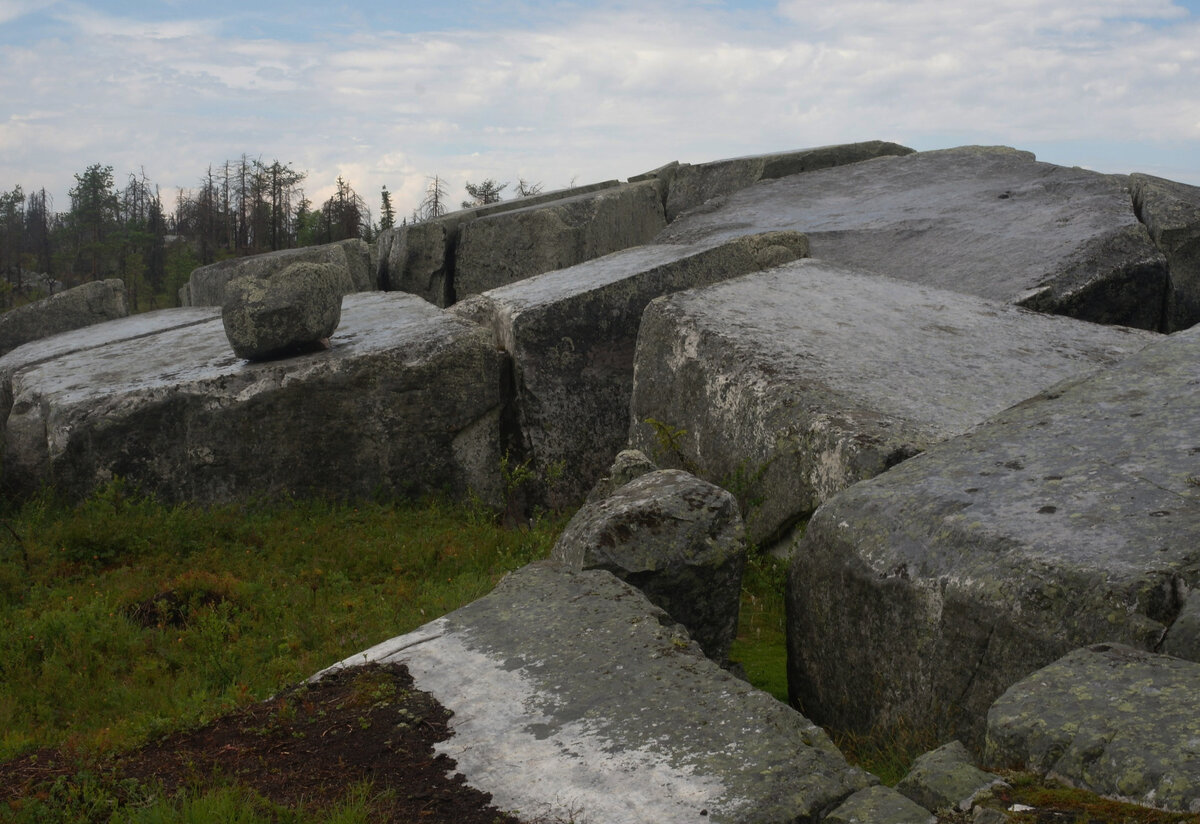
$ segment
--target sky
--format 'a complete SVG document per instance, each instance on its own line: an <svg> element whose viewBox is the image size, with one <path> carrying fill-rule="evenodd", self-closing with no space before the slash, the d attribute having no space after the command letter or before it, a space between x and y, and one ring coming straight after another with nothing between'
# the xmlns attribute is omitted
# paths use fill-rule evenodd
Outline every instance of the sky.
<svg viewBox="0 0 1200 824"><path fill-rule="evenodd" d="M46 188L57 210L66 211L75 175L94 163L113 166L118 183L141 171L171 198L176 187L195 187L207 168L244 155L306 171L305 194L319 205L341 175L378 215L380 187L387 185L400 216L413 211L432 175L440 176L455 201L465 198L464 182L525 180L551 189L635 175L674 160L690 163L879 138L923 150L970 144L1000 144L1033 151L1039 160L1115 173L1141 171L1200 186L1200 0L779 0L599 0L468 0L284 2L145 0L92 3L49 0L0 0L0 190Z"/></svg>

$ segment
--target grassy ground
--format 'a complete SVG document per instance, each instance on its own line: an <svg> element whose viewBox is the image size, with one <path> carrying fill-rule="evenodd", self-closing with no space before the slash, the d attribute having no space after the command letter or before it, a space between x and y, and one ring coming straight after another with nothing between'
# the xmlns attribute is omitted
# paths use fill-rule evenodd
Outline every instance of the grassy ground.
<svg viewBox="0 0 1200 824"><path fill-rule="evenodd" d="M34 747L66 746L87 751L120 749L268 696L350 653L414 628L488 592L504 573L547 554L563 523L548 519L527 530L501 529L488 514L434 500L410 506L361 504L356 507L309 501L284 506L168 507L129 496L116 484L77 508L40 500L5 514L0 525L0 761Z"/></svg>
<svg viewBox="0 0 1200 824"><path fill-rule="evenodd" d="M150 746L168 734L191 735L261 710L263 702L345 655L417 627L490 591L502 575L548 553L567 517L545 518L524 529L503 528L489 511L435 500L403 505L306 501L207 508L162 505L132 496L116 483L80 506L67 506L44 497L17 508L0 504L0 768L51 761L57 778L12 806L0 801L0 820L106 822L350 822L387 820L395 791L353 782L333 804L283 804L240 782L212 776L166 794L160 787L96 773L90 765ZM755 685L787 701L784 594L786 563L753 552L745 574L739 637L731 652ZM1013 792L999 801L1034 806L1014 821L1166 823L1187 819L1114 803L1015 774ZM848 758L894 785L914 757L940 743L915 735L884 739L833 736ZM264 732L255 721L240 731L251 738Z"/></svg>

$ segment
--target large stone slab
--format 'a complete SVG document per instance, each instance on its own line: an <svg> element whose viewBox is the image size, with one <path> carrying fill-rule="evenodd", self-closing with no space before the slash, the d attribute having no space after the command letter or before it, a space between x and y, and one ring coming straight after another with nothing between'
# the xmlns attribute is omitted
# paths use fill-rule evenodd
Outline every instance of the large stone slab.
<svg viewBox="0 0 1200 824"><path fill-rule="evenodd" d="M1062 383L1004 412L968 434L943 443L877 477L848 488L817 509L793 554L788 593L789 692L796 703L819 722L856 729L904 724L955 735L974 748L982 744L986 709L1010 685L1080 645L1109 641L1156 650L1181 612L1186 594L1200 585L1200 482L1196 457L1200 451L1200 327L1155 341L1117 365L1075 381Z"/></svg>
<svg viewBox="0 0 1200 824"><path fill-rule="evenodd" d="M129 312L124 282L119 279L109 279L85 284L0 314L0 357L26 343L84 327L127 316Z"/></svg>
<svg viewBox="0 0 1200 824"><path fill-rule="evenodd" d="M420 296L434 304L445 307L455 302L454 278L454 257L461 227L481 217L566 199L619 186L619 181L611 180L594 184L503 201L476 208L456 211L438 218L406 224L384 231L377 240L378 282L383 289L409 292Z"/></svg>
<svg viewBox="0 0 1200 824"><path fill-rule="evenodd" d="M546 272L565 268L630 247L647 243L665 227L662 184L655 180L649 180L487 216L463 225L459 231L453 280L454 298L460 299Z"/></svg>
<svg viewBox="0 0 1200 824"><path fill-rule="evenodd" d="M1118 644L1101 644L1075 651L1015 684L998 699L988 714L986 759L997 766L1032 770L1100 794L1167 810L1200 814L1200 668L1200 664L1163 655L1156 655Z"/></svg>
<svg viewBox="0 0 1200 824"><path fill-rule="evenodd" d="M856 271L836 264L809 258L769 271L655 300L644 313L637 349L631 406L630 443L664 465L683 466L737 493L747 507L747 538L762 545L771 542L840 489L877 474L937 442L965 432L983 420L1057 382L1115 362L1159 336L1042 315L1000 303Z"/></svg>
<svg viewBox="0 0 1200 824"><path fill-rule="evenodd" d="M700 164L673 164L646 175L669 179L670 186L665 205L666 219L671 222L682 213L715 197L727 195L760 181L779 178L810 171L853 163L882 156L912 154L913 149L885 141L867 141L714 161Z"/></svg>
<svg viewBox="0 0 1200 824"><path fill-rule="evenodd" d="M493 795L493 804L532 820L583 820L616 824L726 822L730 824L814 821L852 793L875 782L873 777L847 764L822 731L792 709L721 670L662 612L637 591L605 571L571 572L539 563L509 575L491 595L413 631L348 658L335 667L354 666L374 661L405 664L418 686L452 711L452 736L436 748L455 760L467 783Z"/></svg>
<svg viewBox="0 0 1200 824"><path fill-rule="evenodd" d="M497 499L502 375L507 361L486 332L411 295L374 293L345 297L342 324L328 351L260 364L244 362L231 351L219 319L70 352L14 370L9 376L11 411L6 420L3 480L9 491L28 492L47 482L67 496L79 497L116 475L170 500L213 501L244 499L247 495L316 494L343 497L414 494L445 489L464 494L469 486L489 501Z"/></svg>
<svg viewBox="0 0 1200 824"><path fill-rule="evenodd" d="M808 248L803 237L794 233L769 233L711 246L645 245L501 287L454 306L454 311L491 327L496 344L512 355L514 363L518 420L526 456L537 475L547 481L546 502L556 507L579 503L624 446L628 430L635 344L644 307L653 299L672 292L723 280L802 256Z"/></svg>
<svg viewBox="0 0 1200 824"><path fill-rule="evenodd" d="M683 215L661 234L658 242L690 242L760 231L790 229L810 235L812 256L924 284L1097 322L1160 330L1170 289L1166 262L1133 212L1127 179L1034 161L1032 154L1008 149L968 147L870 160L759 183Z"/></svg>
<svg viewBox="0 0 1200 824"><path fill-rule="evenodd" d="M235 277L247 276L265 280L296 263L321 263L335 265L343 274L343 290L345 294L378 289L376 273L372 267L370 249L363 240L355 238L324 245L282 250L240 258L234 258L197 268L192 273L187 284L179 290L181 306L222 306L226 297L226 284Z"/></svg>
<svg viewBox="0 0 1200 824"><path fill-rule="evenodd" d="M220 318L220 309L215 307L154 310L92 325L31 342L17 348L0 358L0 430L6 422L12 405L12 375L22 369L68 355L120 341L134 340L151 336L163 331L207 323ZM0 458L3 454L3 439L0 439Z"/></svg>
<svg viewBox="0 0 1200 824"><path fill-rule="evenodd" d="M1143 174L1132 174L1131 179L1135 207L1140 218L1147 227L1153 240L1167 258L1172 285L1167 308L1167 330L1174 331L1188 328L1200 321L1200 188Z"/></svg>

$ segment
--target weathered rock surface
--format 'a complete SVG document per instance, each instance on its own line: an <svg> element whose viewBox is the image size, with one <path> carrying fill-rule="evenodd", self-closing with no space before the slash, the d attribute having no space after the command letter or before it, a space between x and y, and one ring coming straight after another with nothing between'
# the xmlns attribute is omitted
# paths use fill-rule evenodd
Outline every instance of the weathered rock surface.
<svg viewBox="0 0 1200 824"><path fill-rule="evenodd" d="M337 667L380 661L405 663L416 683L452 712L453 736L437 747L453 759L469 784L492 794L496 806L528 816L629 824L707 821L732 824L810 821L875 779L844 761L822 730L780 702L731 676L705 657L683 631L636 590L604 571L568 572L547 564L534 564L506 577L493 593L419 629L348 658Z"/></svg>
<svg viewBox="0 0 1200 824"><path fill-rule="evenodd" d="M227 284L235 278L245 276L265 280L296 263L324 263L339 267L343 294L374 290L378 288L378 279L370 264L371 256L368 244L356 238L323 245L283 250L240 258L235 258L200 267L193 271L187 284L179 290L181 306L222 306L225 301Z"/></svg>
<svg viewBox="0 0 1200 824"><path fill-rule="evenodd" d="M627 449L618 453L607 474L600 478L589 493L585 503L592 503L601 501L626 484L641 476L659 469L642 451L634 449Z"/></svg>
<svg viewBox="0 0 1200 824"><path fill-rule="evenodd" d="M124 284L120 279L109 279L85 284L0 314L0 356L26 343L80 328L127 316L129 311Z"/></svg>
<svg viewBox="0 0 1200 824"><path fill-rule="evenodd" d="M1005 783L999 776L984 771L975 766L964 745L958 741L953 741L917 758L909 771L895 787L898 791L927 810L938 811L970 811L977 796Z"/></svg>
<svg viewBox="0 0 1200 824"><path fill-rule="evenodd" d="M1172 284L1167 307L1167 331L1181 330L1200 322L1200 188L1143 174L1132 174L1131 179L1134 206L1139 217L1149 230L1151 238L1166 257Z"/></svg>
<svg viewBox="0 0 1200 824"><path fill-rule="evenodd" d="M469 486L491 502L499 496L501 384L506 359L483 330L410 295L376 293L346 296L342 324L328 351L265 363L244 362L231 352L219 318L132 339L110 331L112 342L29 363L9 374L11 408L5 432L4 484L11 490L29 492L48 482L65 495L81 497L116 474L168 500L225 501L257 494L315 494L343 497L416 494L443 489L464 493Z"/></svg>
<svg viewBox="0 0 1200 824"><path fill-rule="evenodd" d="M1036 162L1030 154L1009 149L967 147L878 159L761 182L681 216L660 235L657 242L694 242L760 231L790 229L810 235L812 256L928 285L1102 323L1160 330L1170 290L1166 261L1134 214L1127 179Z"/></svg>
<svg viewBox="0 0 1200 824"><path fill-rule="evenodd" d="M302 262L292 264L263 278L247 275L239 276L227 284L222 316L225 333L235 353L240 357L259 360L323 348L340 323L343 293L342 269L331 264Z"/></svg>
<svg viewBox="0 0 1200 824"><path fill-rule="evenodd" d="M666 219L671 222L682 213L715 197L730 194L762 180L774 179L811 171L858 162L883 156L899 156L914 153L911 148L884 141L870 141L858 143L834 145L786 152L721 160L700 164L674 164L647 174L668 179L670 186L665 206Z"/></svg>
<svg viewBox="0 0 1200 824"><path fill-rule="evenodd" d="M861 790L853 795L822 819L825 824L934 824L937 819L929 811L890 787L875 785Z"/></svg>
<svg viewBox="0 0 1200 824"><path fill-rule="evenodd" d="M1200 588L1194 588L1187 595L1177 617L1171 625L1161 646L1161 652L1180 658L1200 662Z"/></svg>
<svg viewBox="0 0 1200 824"><path fill-rule="evenodd" d="M647 243L665 227L661 183L652 180L603 190L482 217L461 226L457 245L453 284L456 300L546 272L562 269L630 247Z"/></svg>
<svg viewBox="0 0 1200 824"><path fill-rule="evenodd" d="M730 647L737 633L742 575L747 558L744 528L736 499L728 492L681 470L658 470L638 477L600 501L584 505L569 522L552 551L551 558L574 570L604 569L639 589L656 605L684 626L708 657L721 664L727 663Z"/></svg>
<svg viewBox="0 0 1200 824"><path fill-rule="evenodd" d="M968 434L943 443L877 477L848 488L817 509L793 555L788 592L789 691L799 707L822 723L860 730L899 722L959 737L972 748L982 744L986 709L1010 685L1080 645L1109 641L1155 650L1181 610L1184 594L1200 585L1200 491L1195 460L1200 448L1200 327L1160 339L1118 364L1083 379L1062 383L1004 412Z"/></svg>
<svg viewBox="0 0 1200 824"><path fill-rule="evenodd" d="M619 181L613 180L599 183L504 201L478 208L456 211L441 217L392 228L382 233L377 241L378 281L382 289L411 292L435 304L444 307L455 303L454 274L454 257L461 227L481 217L566 199L619 186Z"/></svg>
<svg viewBox="0 0 1200 824"><path fill-rule="evenodd" d="M878 473L937 442L966 431L983 420L1057 382L1115 362L1160 336L1041 315L999 303L868 274L814 259L656 300L645 311L637 346L629 443L665 466L683 466L733 491L752 505L746 515L749 540L765 546L839 490Z"/></svg>
<svg viewBox="0 0 1200 824"><path fill-rule="evenodd" d="M1009 688L988 713L986 757L990 763L1006 767L1016 766L1047 774L1093 792L1173 811L1200 813L1200 664L1146 652L1118 644L1101 644L1074 651Z"/></svg>
<svg viewBox="0 0 1200 824"><path fill-rule="evenodd" d="M556 478L548 492L548 503L556 507L580 502L625 444L628 430L634 351L643 310L651 300L662 295L744 274L804 255L808 246L802 236L794 233L768 233L714 246L645 245L498 288L454 306L454 311L491 327L497 344L514 358L518 418L526 454L540 478Z"/></svg>

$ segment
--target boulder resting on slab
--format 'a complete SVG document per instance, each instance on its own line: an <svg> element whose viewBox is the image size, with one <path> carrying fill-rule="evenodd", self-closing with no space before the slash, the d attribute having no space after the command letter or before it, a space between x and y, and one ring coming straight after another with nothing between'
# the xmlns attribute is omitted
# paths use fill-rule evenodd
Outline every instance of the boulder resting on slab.
<svg viewBox="0 0 1200 824"><path fill-rule="evenodd" d="M122 280L114 278L85 284L0 314L0 356L26 343L84 327L127 316L129 311L125 287Z"/></svg>
<svg viewBox="0 0 1200 824"><path fill-rule="evenodd" d="M842 491L817 510L793 552L788 583L788 689L795 704L823 724L858 730L902 724L958 738L977 751L982 744L986 713L994 700L1012 684L1081 645L1109 641L1154 651L1180 615L1186 594L1200 585L1200 490L1196 457L1200 452L1200 327L1158 339L1114 366L1055 386L997 415L968 434L944 442L882 474Z"/></svg>
<svg viewBox="0 0 1200 824"><path fill-rule="evenodd" d="M876 782L874 777L846 763L824 732L793 710L721 669L661 610L651 605L640 592L605 571L570 572L543 561L510 574L487 596L414 631L347 658L332 669L373 662L404 663L418 687L451 711L452 736L436 748L456 761L468 784L491 794L496 806L530 818L568 816L610 824L695 822L784 824L815 820L854 792Z"/></svg>
<svg viewBox="0 0 1200 824"><path fill-rule="evenodd" d="M742 577L747 555L744 529L737 502L730 493L681 470L650 471L627 483L603 499L585 504L568 523L549 556L570 569L604 569L641 590L655 604L684 626L709 657L724 666L737 631Z"/></svg>
<svg viewBox="0 0 1200 824"><path fill-rule="evenodd" d="M250 495L324 495L340 498L474 491L490 503L499 499L500 420L507 360L483 330L410 295L372 293L345 296L342 324L329 350L272 362L245 362L231 353L220 319L120 340L25 365L9 374L11 409L5 427L4 484L11 492L31 492L48 483L69 498L81 498L116 475L167 500L207 502L243 500Z"/></svg>
<svg viewBox="0 0 1200 824"><path fill-rule="evenodd" d="M802 234L780 232L744 237L728 243L701 246L657 245L640 246L498 288L455 305L451 311L490 327L496 344L510 354L514 362L517 414L525 455L539 477L550 479L545 501L555 507L579 503L625 445L628 430L634 351L643 310L652 299L669 293L730 278L804 256L808 246Z"/></svg>
<svg viewBox="0 0 1200 824"><path fill-rule="evenodd" d="M998 767L1026 769L1049 775L1077 787L1106 796L1176 812L1200 813L1200 664L1115 644L1097 644L1071 653L1013 685L995 702L988 714L986 760Z"/></svg>
<svg viewBox="0 0 1200 824"><path fill-rule="evenodd" d="M252 360L260 360L324 348L340 322L343 293L340 268L329 264L300 262L261 278L251 275L239 276L228 283L222 311L223 326L232 348L238 356Z"/></svg>
<svg viewBox="0 0 1200 824"><path fill-rule="evenodd" d="M967 431L989 417L1057 382L1116 362L1159 336L1045 316L1000 303L858 271L826 261L807 259L764 272L665 297L651 303L644 313L635 356L629 443L665 466L683 467L733 491L743 500L749 541L769 545L838 490L877 474L937 442Z"/></svg>
<svg viewBox="0 0 1200 824"><path fill-rule="evenodd" d="M235 278L246 276L264 280L296 263L324 263L337 267L343 294L374 290L378 288L376 273L372 267L370 249L367 243L357 237L323 245L282 250L226 260L200 267L193 271L188 282L180 291L181 306L222 306L225 301L227 284Z"/></svg>
<svg viewBox="0 0 1200 824"><path fill-rule="evenodd" d="M771 230L794 230L810 235L812 257L932 286L1095 322L1161 331L1171 286L1166 260L1134 213L1127 178L1036 162L1030 153L999 147L966 147L864 161L761 182L681 215L655 242L697 242Z"/></svg>

